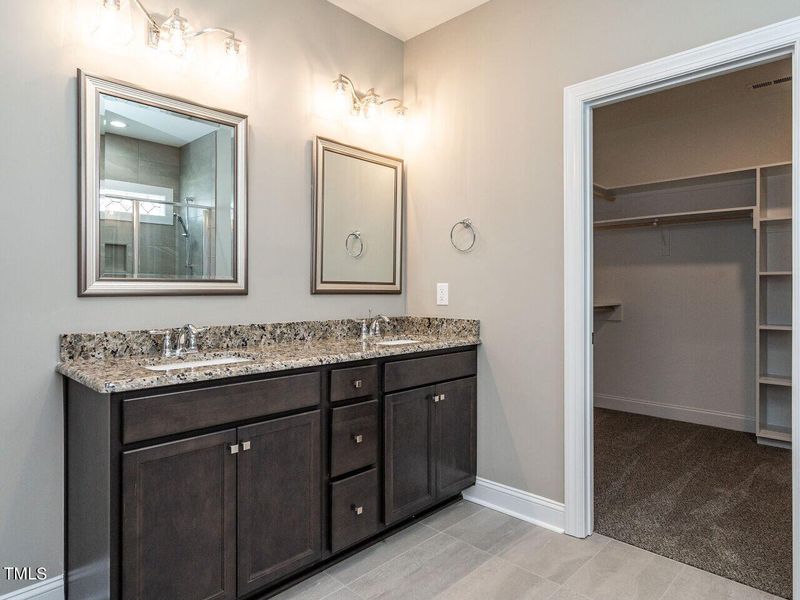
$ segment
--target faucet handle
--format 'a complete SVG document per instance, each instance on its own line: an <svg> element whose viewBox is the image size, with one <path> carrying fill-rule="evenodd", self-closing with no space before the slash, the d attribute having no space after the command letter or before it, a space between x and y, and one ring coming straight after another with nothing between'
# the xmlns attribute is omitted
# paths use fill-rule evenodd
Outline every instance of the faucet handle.
<svg viewBox="0 0 800 600"><path fill-rule="evenodd" d="M163 336L162 349L162 357L169 357L173 355L172 342L171 335L172 337L172 329L167 329L163 330L150 330L149 333L155 336Z"/></svg>
<svg viewBox="0 0 800 600"><path fill-rule="evenodd" d="M196 335L205 331L209 328L207 327L197 327L190 323L185 325L184 329L188 334L188 346L186 349L187 352L197 352L197 342Z"/></svg>

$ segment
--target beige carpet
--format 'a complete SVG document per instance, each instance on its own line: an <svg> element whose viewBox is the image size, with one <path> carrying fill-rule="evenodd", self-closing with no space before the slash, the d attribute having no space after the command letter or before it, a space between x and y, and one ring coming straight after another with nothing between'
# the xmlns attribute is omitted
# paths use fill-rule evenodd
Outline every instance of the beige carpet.
<svg viewBox="0 0 800 600"><path fill-rule="evenodd" d="M792 544L791 533L791 453L787 450L757 445L754 435L709 427L597 408L595 414L595 531L607 536L785 598L791 598Z"/></svg>

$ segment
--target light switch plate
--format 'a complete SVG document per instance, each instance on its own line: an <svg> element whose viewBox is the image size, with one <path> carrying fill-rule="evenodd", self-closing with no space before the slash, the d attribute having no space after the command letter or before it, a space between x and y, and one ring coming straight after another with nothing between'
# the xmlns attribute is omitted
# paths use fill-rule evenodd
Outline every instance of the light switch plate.
<svg viewBox="0 0 800 600"><path fill-rule="evenodd" d="M449 283L437 283L437 292L436 299L437 305L444 306L449 304Z"/></svg>

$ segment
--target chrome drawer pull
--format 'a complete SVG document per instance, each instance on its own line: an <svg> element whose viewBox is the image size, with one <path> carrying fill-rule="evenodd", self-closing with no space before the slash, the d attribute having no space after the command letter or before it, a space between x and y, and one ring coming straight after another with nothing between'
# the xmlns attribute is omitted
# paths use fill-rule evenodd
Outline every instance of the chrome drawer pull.
<svg viewBox="0 0 800 600"><path fill-rule="evenodd" d="M363 506L361 506L351 505L351 509L354 511L357 516L362 514L363 512Z"/></svg>
<svg viewBox="0 0 800 600"><path fill-rule="evenodd" d="M238 454L240 449L240 448L238 443L234 444L229 444L229 446L228 446L230 454Z"/></svg>
<svg viewBox="0 0 800 600"><path fill-rule="evenodd" d="M361 444L363 441L363 435L359 434L353 436L353 441L357 444Z"/></svg>
<svg viewBox="0 0 800 600"><path fill-rule="evenodd" d="M362 387L363 383L361 379L353 381L353 386L357 389L363 388Z"/></svg>

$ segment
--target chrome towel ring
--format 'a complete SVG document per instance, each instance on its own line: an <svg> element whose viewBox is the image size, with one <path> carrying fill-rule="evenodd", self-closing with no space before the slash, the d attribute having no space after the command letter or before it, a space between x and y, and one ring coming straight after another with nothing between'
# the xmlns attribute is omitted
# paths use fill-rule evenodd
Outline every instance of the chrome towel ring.
<svg viewBox="0 0 800 600"><path fill-rule="evenodd" d="M470 251L474 246L476 242L476 233L470 218L465 218L455 223L451 229L450 235L451 243L458 251L466 253ZM471 240L466 246L460 246L456 243L455 236L456 229L460 226L470 232L471 236Z"/></svg>
<svg viewBox="0 0 800 600"><path fill-rule="evenodd" d="M359 258L363 253L365 247L364 242L361 236L361 232L356 230L352 232L346 237L345 244L345 248L348 255L354 258ZM353 246L355 246L356 240L358 243L358 250L359 251L355 252ZM351 245L351 238L355 238Z"/></svg>

